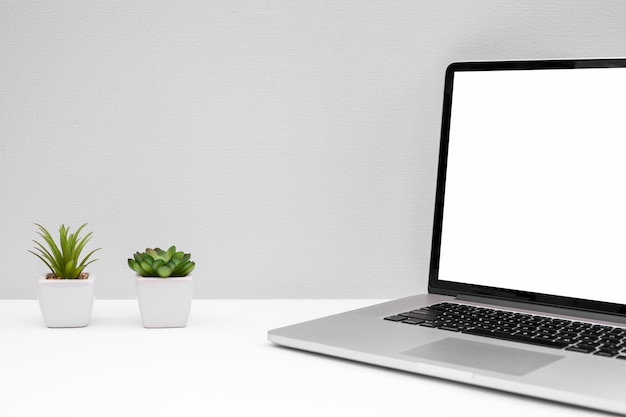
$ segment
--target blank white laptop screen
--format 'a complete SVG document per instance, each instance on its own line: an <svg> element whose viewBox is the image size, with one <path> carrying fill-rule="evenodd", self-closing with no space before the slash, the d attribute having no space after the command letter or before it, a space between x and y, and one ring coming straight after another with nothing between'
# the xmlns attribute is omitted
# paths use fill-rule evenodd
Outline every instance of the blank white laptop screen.
<svg viewBox="0 0 626 417"><path fill-rule="evenodd" d="M439 267L439 280L449 281L616 303L626 304L626 68L585 68L493 71L463 71L455 73L450 125L449 148Z"/></svg>

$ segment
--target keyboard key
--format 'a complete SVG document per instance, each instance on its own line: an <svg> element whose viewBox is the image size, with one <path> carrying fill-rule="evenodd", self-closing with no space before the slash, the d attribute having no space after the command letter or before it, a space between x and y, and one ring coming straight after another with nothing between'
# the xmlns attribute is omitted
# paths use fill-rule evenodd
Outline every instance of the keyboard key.
<svg viewBox="0 0 626 417"><path fill-rule="evenodd" d="M619 352L620 347L619 345L615 345L611 343L603 343L601 347L602 349L607 350L615 350L618 354Z"/></svg>
<svg viewBox="0 0 626 417"><path fill-rule="evenodd" d="M575 346L571 346L573 347L567 347L565 350L577 352L582 353L590 353L596 350L595 349L594 347Z"/></svg>
<svg viewBox="0 0 626 417"><path fill-rule="evenodd" d="M443 325L439 327L439 329L444 330L456 332L459 332L461 329L457 327L448 326L444 325Z"/></svg>
<svg viewBox="0 0 626 417"><path fill-rule="evenodd" d="M453 305L454 304L446 303L440 303L442 304L437 304L430 306L431 311L432 310L443 311L447 309L448 307Z"/></svg>
<svg viewBox="0 0 626 417"><path fill-rule="evenodd" d="M402 321L408 318L403 316L397 315L393 315L395 316L385 317L384 320L385 320L397 322Z"/></svg>
<svg viewBox="0 0 626 417"><path fill-rule="evenodd" d="M556 336L549 334L540 334L534 337L537 339L543 340L547 340L551 341L556 339ZM569 342L568 344L565 345L569 345ZM565 342L560 342L563 343Z"/></svg>
<svg viewBox="0 0 626 417"><path fill-rule="evenodd" d="M411 319L407 319L401 322L404 324L416 325L424 322L424 320Z"/></svg>
<svg viewBox="0 0 626 417"><path fill-rule="evenodd" d="M594 355L609 357L613 357L617 355L618 353L618 351L614 350L609 350L601 349L594 353Z"/></svg>
<svg viewBox="0 0 626 417"><path fill-rule="evenodd" d="M557 337L557 341L558 340L565 343L572 344L573 344L579 341L580 340L576 337Z"/></svg>
<svg viewBox="0 0 626 417"><path fill-rule="evenodd" d="M420 313L412 312L408 312L406 313L402 313L401 316L410 317L408 318L423 320L433 320L437 318L437 316L435 315L424 314Z"/></svg>

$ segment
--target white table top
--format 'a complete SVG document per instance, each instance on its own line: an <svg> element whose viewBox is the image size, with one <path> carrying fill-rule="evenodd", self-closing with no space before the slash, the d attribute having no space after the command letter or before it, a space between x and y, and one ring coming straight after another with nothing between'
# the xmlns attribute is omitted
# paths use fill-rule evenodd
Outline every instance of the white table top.
<svg viewBox="0 0 626 417"><path fill-rule="evenodd" d="M278 347L267 342L266 333L270 329L372 304L376 300L194 300L188 327L178 329L144 329L141 325L137 303L133 300L96 300L89 327L74 329L49 329L44 326L36 300L0 300L0 415L5 416L196 416L247 416L260 415L283 416L417 416L435 412L437 416L457 415L506 416L605 415L596 412L431 378Z"/></svg>

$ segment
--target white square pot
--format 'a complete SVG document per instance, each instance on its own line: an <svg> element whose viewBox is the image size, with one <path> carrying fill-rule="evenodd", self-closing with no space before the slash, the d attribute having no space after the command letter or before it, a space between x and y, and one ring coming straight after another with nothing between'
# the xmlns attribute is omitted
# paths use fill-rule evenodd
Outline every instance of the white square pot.
<svg viewBox="0 0 626 417"><path fill-rule="evenodd" d="M136 274L136 285L139 305L143 326L147 328L157 328L186 327L190 312L193 289L193 285L192 276L163 278L153 277L142 277Z"/></svg>
<svg viewBox="0 0 626 417"><path fill-rule="evenodd" d="M46 325L51 328L84 327L88 325L93 307L95 290L95 275L91 274L87 279L46 279L46 273L38 279L38 298L41 311Z"/></svg>

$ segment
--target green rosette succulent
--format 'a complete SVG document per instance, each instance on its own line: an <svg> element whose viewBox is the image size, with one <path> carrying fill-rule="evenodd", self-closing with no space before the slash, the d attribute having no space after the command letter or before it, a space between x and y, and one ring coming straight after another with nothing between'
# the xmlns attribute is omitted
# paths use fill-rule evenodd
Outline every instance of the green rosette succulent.
<svg viewBox="0 0 626 417"><path fill-rule="evenodd" d="M195 267L195 263L190 260L191 256L189 253L185 253L181 251L177 251L175 246L171 246L167 251L159 248L148 248L143 252L136 252L133 257L128 259L128 266L139 275L143 277L159 277L163 278L174 277L184 277L190 274Z"/></svg>

